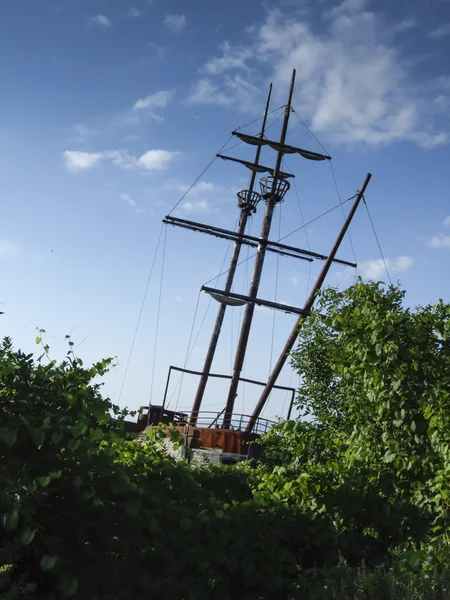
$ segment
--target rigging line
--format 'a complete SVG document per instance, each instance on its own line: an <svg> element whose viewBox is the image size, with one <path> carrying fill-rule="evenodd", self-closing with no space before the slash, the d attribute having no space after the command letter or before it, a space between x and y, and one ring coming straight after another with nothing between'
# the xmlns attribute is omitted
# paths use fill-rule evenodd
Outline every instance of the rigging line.
<svg viewBox="0 0 450 600"><path fill-rule="evenodd" d="M334 206L318 216L309 221L300 227L292 231L291 233L287 234L278 240L278 242L283 240L311 224L322 218L333 211L342 206L348 202L356 198L357 194L356 194L351 197L345 200Z"/></svg>
<svg viewBox="0 0 450 600"><path fill-rule="evenodd" d="M239 141L238 142L234 144L231 146L227 147L222 150L224 152L228 152L233 149L243 144L245 142ZM266 127L265 131L267 132L271 127L277 123L279 119L283 116L283 115L282 111L278 116L270 125Z"/></svg>
<svg viewBox="0 0 450 600"><path fill-rule="evenodd" d="M311 130L305 122L296 111L293 107L292 111L295 115L299 121L318 144L327 156L328 155L330 154L328 152L319 140Z"/></svg>
<svg viewBox="0 0 450 600"><path fill-rule="evenodd" d="M341 206L355 199L357 195L357 193L338 204L329 209L323 213L312 219L296 229L280 238L277 242L279 242L296 233L302 229L322 218L328 214L335 210ZM220 277L228 273L229 269L220 273L216 276L204 283L203 285L206 286L211 282ZM256 256L256 252L247 258L239 262L236 266L237 267L245 263L252 258Z"/></svg>
<svg viewBox="0 0 450 600"><path fill-rule="evenodd" d="M325 154L329 154L325 147L323 145L296 111L292 109L297 118L304 127L314 139L321 148L325 153ZM332 161L328 161L330 166L333 179L339 201L342 203L342 201L339 189L336 178L335 171ZM350 231L347 232L347 233L353 256L355 264L357 262L356 255ZM342 205L342 213L345 221L346 215Z"/></svg>
<svg viewBox="0 0 450 600"><path fill-rule="evenodd" d="M272 371L273 352L274 346L275 329L276 321L276 311L271 311L273 312L272 323L271 344L269 365L269 369L268 378L269 378ZM274 294L275 298L274 302L277 302L278 296L278 290L279 268L279 260L280 256L277 254L276 261L275 286ZM280 204L278 233L278 237L281 237L281 231L282 209L282 204ZM261 412L262 417L269 403L270 395Z"/></svg>
<svg viewBox="0 0 450 600"><path fill-rule="evenodd" d="M179 205L187 195L198 182L201 178L217 159L217 154L220 154L228 143L232 138L234 136L230 135L226 141L210 161L200 174L191 185L184 193L175 205L168 214L169 217L173 212Z"/></svg>
<svg viewBox="0 0 450 600"><path fill-rule="evenodd" d="M248 289L249 269L249 260L250 246L247 246L247 259L245 265L244 279L243 286L243 290L242 292L244 296ZM245 414L245 408L246 386L246 382L242 382L242 414ZM239 320L238 335L241 329L243 314L243 309L240 310ZM253 219L251 216L249 220L249 225L248 234L251 235L252 233ZM243 366L243 373L244 379L246 376L246 357L244 357Z"/></svg>
<svg viewBox="0 0 450 600"><path fill-rule="evenodd" d="M162 261L160 281L160 285L158 303L157 311L156 326L154 348L153 362L152 366L151 381L150 391L149 406L151 404L153 393L154 378L156 359L159 328L161 303L163 284L164 271L165 261L166 243L167 237L167 225L164 231L164 236L162 257Z"/></svg>
<svg viewBox="0 0 450 600"><path fill-rule="evenodd" d="M124 387L125 382L128 372L134 348L142 317L148 293L150 283L155 265L158 252L163 232L164 224L162 224L155 251L152 263L148 277L136 325L135 329L129 354L128 356L124 374L121 384L118 400L119 405L121 399Z"/></svg>
<svg viewBox="0 0 450 600"><path fill-rule="evenodd" d="M212 298L210 295L207 307L201 322L191 349L191 341L193 332L200 299L201 290L199 290L193 323L186 353L187 357L183 367L185 370L191 357L199 336L208 313L212 302ZM177 407L184 377L184 372L180 376L167 405L169 406L179 388L179 392L177 402ZM231 247L232 241L230 241L227 248L221 267L222 270ZM220 273L217 277L212 279L211 281L215 280L215 286L221 276ZM238 218L235 223L234 230L237 228Z"/></svg>
<svg viewBox="0 0 450 600"><path fill-rule="evenodd" d="M276 311L273 311L272 327L271 346L269 366L269 372L268 376L269 378L272 371L273 352L275 331ZM276 258L275 287L274 293L275 297L275 302L277 302L278 296L278 289L279 267L279 256L278 253ZM278 236L279 238L281 235L281 231L282 209L282 204L280 204Z"/></svg>
<svg viewBox="0 0 450 600"><path fill-rule="evenodd" d="M286 392L285 397L282 408L281 413L281 415L283 415L288 396L290 396L291 392L287 391ZM289 380L288 387L291 387L291 384L294 373L294 370L291 370L291 372Z"/></svg>
<svg viewBox="0 0 450 600"><path fill-rule="evenodd" d="M344 209L342 205L342 201L341 196L337 182L335 172L330 160L329 162L331 170L334 183L337 193L338 198L341 204L342 212L345 222L346 216ZM351 235L349 230L348 229L347 234L351 248L353 254L354 262L357 263L356 255Z"/></svg>
<svg viewBox="0 0 450 600"><path fill-rule="evenodd" d="M293 179L295 192L297 203L299 210L301 219L303 226L305 223L304 216L297 185L295 178ZM305 302L308 297L311 278L312 272L312 264L310 261L308 271L308 277L307 281L305 297ZM308 250L311 250L311 244L310 246L309 236L306 228L305 227L304 232ZM289 167L286 161L284 160L284 164L287 170L293 173L293 172Z"/></svg>
<svg viewBox="0 0 450 600"><path fill-rule="evenodd" d="M242 126L236 128L235 131L238 131L254 123L263 119L264 117L264 115L263 115L259 117ZM267 117L268 116L279 110L284 109L286 105L283 105L267 113Z"/></svg>
<svg viewBox="0 0 450 600"><path fill-rule="evenodd" d="M366 207L367 212L373 231L378 247L385 268L389 281L390 285L392 286L392 282L388 268L381 246L375 227L371 214L369 210L368 205L364 196L363 195L363 200L364 204Z"/></svg>
<svg viewBox="0 0 450 600"><path fill-rule="evenodd" d="M189 358L188 356L191 342L195 325L196 318L200 301L200 297L201 291L199 290L192 324L188 344L185 360L183 368L185 369ZM179 380L180 385L177 399L176 403L175 410L177 410L180 398L182 386L182 382L184 375L183 371ZM168 406L169 406L173 396L169 401ZM174 394L176 390L175 387ZM177 386L178 388L178 383Z"/></svg>

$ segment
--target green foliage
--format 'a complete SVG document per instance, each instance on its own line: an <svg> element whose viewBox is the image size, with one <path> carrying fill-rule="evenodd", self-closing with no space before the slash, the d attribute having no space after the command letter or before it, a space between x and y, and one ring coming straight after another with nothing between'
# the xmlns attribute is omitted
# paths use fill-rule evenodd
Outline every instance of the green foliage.
<svg viewBox="0 0 450 600"><path fill-rule="evenodd" d="M163 429L152 429L144 442L124 432L126 413L101 396L100 379L112 365L110 358L87 368L74 355L70 338L68 358L60 365L51 360L41 330L36 341L44 351L38 360L15 350L7 337L0 346L0 600L62 599L125 600L141 597L172 600L247 600L407 598L417 600L448 598L449 581L450 409L450 307L444 303L410 310L403 307L403 293L396 288L359 282L344 292L325 289L311 318L306 321L292 359L303 380L296 402L307 419L283 422L262 439L263 457L256 469L245 463L234 467L190 468L187 462L177 463L162 450ZM173 443L182 442L173 431Z"/></svg>
<svg viewBox="0 0 450 600"><path fill-rule="evenodd" d="M78 598L125 600L140 596L169 599L228 599L231 595L246 599L279 598L287 594L296 571L297 533L301 524L290 512L275 504L261 508L254 503L248 478L242 470L222 469L192 469L185 463L176 463L163 453L158 442L165 432L154 429L147 444L124 434L123 422L127 415L101 396L97 377L106 372L112 361L107 360L85 369L71 351L63 364L35 362L32 356L14 351L10 340L6 339L0 347L0 559L0 598Z"/></svg>
<svg viewBox="0 0 450 600"><path fill-rule="evenodd" d="M362 558L373 564L383 561L388 549L405 541L418 542L427 534L443 535L449 528L450 424L450 306L443 303L411 310L403 307L404 293L395 287L385 288L375 283L364 284L360 281L342 293L330 288L321 293L315 313L305 322L297 350L293 353L292 362L303 378L297 400L299 407L308 420L284 423L267 435L264 442L265 460L257 476L262 478L261 493L277 494L286 502L301 509L327 515L340 539L340 549L349 562L356 565Z"/></svg>

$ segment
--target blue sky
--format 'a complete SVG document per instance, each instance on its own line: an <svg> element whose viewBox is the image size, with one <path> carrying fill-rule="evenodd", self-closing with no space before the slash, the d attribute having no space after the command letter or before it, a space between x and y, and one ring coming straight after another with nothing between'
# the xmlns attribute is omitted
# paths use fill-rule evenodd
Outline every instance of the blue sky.
<svg viewBox="0 0 450 600"><path fill-rule="evenodd" d="M200 370L216 308L198 289L219 274L229 243L172 227L167 230L156 361L154 351L163 252L161 242L122 394L125 369L161 227L161 221L236 128L261 116L270 80L274 83L272 110L285 104L292 67L297 69L294 109L333 157L334 173L342 199L353 195L369 170L374 176L366 195L392 278L401 280L411 306L449 298L450 212L448 175L450 132L450 2L446 0L384 2L364 0L327 1L229 2L138 0L2 0L0 7L0 34L2 89L0 100L0 164L2 211L0 247L2 335L11 335L17 347L34 351L35 326L45 328L53 357L60 358L65 352L64 334L72 334L79 355L87 362L106 356L116 356L118 365L106 378L105 390L115 402L132 407L160 401L169 364L184 366L197 302L189 367ZM339 202L330 165L289 157L285 166L296 173L296 183L274 215L272 240L286 235L302 224L314 218ZM235 190L245 187L249 175L243 167L216 160L173 214L233 229L237 218ZM300 305L321 265L268 255L259 296ZM258 309L245 368L245 376L264 380L295 320L293 316L277 313L272 346L273 312ZM385 270L363 205L350 231L359 271L364 277L385 279ZM327 254L344 218L339 209L285 240ZM228 311L214 370L229 374L243 310ZM287 141L320 152L320 147L293 114ZM180 394L171 387L171 406L190 407L196 380L186 377ZM227 387L212 383L205 398L205 409L220 409ZM236 409L250 412L257 397L254 390L241 386ZM353 274L335 265L327 282L333 285L348 286ZM264 415L272 417L286 410L286 395L275 393ZM250 260L239 267L234 291L246 293ZM280 110L269 117L270 137L279 138ZM228 153L251 161L253 149L240 144ZM354 252L347 238L339 255L351 260ZM258 234L263 207L251 222L251 232ZM298 383L287 367L279 383ZM248 133L258 133L258 122L243 128ZM262 157L270 165L275 156L269 149Z"/></svg>

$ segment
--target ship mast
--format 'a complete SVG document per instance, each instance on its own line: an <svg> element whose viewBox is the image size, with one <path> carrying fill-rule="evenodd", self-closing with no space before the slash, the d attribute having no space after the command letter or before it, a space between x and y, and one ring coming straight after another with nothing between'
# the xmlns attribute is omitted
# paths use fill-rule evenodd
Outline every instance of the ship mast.
<svg viewBox="0 0 450 600"><path fill-rule="evenodd" d="M288 99L284 112L284 118L279 142L264 137L272 88L270 87L260 135L254 136L238 131L231 132L241 141L257 147L254 163L245 160L219 154L218 158L239 163L251 170L249 189L237 192L238 203L241 210L238 231L233 231L168 215L162 222L233 241L234 247L225 285L223 290L202 286L202 290L212 295L220 304L202 372L196 372L180 369L201 376L189 422L192 427L197 425L201 405L209 377L222 377L231 379L226 405L215 421L224 413L222 429L230 429L239 382L244 380L241 375L256 304L297 314L297 322L267 384L252 381L265 387L264 391L246 428L247 434L254 429L262 409L273 388L280 388L275 383L297 336L298 328L311 311L316 292L322 284L333 262L356 268L356 263L336 258L337 251L369 181L369 175L363 186L329 256L268 240L275 208L283 199L290 186L288 180L293 174L280 171L284 154L298 154L307 160L318 161L332 160L330 156L286 144L287 134L296 74L295 68L292 75ZM262 299L257 296L259 288L266 251L309 261L316 259L326 261L322 271L304 307L300 308ZM246 305L234 363L232 376L210 373L226 310L227 305ZM231 291L242 244L257 249L248 295L238 294ZM267 202L259 238L245 233L248 217L255 212L257 205L263 199ZM278 152L275 169L259 163L261 148L267 146ZM269 173L260 179L261 194L254 191L256 175ZM169 372L166 393L170 376Z"/></svg>
<svg viewBox="0 0 450 600"><path fill-rule="evenodd" d="M263 197L266 201L266 207L251 281L248 295L251 300L257 298L260 282L275 206L282 200L289 187L288 181L280 177L281 165L284 154L283 147L285 142L291 110L292 98L294 89L296 72L294 68L289 93L288 102L285 108L284 119L280 139L280 147L278 151L276 164L272 178L267 178L267 188ZM223 428L229 428L231 420L240 377L245 357L255 306L254 302L249 302L246 306L238 345L233 368L233 375L229 390L223 423Z"/></svg>
<svg viewBox="0 0 450 600"><path fill-rule="evenodd" d="M224 288L225 294L231 292L237 265L242 245L242 241L241 237L245 232L249 216L256 211L256 206L261 198L259 194L254 191L256 176L256 169L251 174L248 189L242 190L238 193L239 205L241 209L237 233L238 237L235 242L227 277ZM214 327L194 402L189 423L192 427L196 425L198 416L211 369L223 323L227 305L221 301L218 311ZM270 84L260 135L260 140L264 139L265 130L270 103L272 88L272 84ZM259 162L262 146L257 146L254 164L259 166Z"/></svg>

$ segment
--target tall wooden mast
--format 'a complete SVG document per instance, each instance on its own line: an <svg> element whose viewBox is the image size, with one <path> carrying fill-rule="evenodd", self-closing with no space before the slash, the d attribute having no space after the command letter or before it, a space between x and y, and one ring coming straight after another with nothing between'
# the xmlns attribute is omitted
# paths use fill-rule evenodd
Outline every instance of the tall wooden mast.
<svg viewBox="0 0 450 600"><path fill-rule="evenodd" d="M256 211L256 203L260 200L260 196L254 192L256 176L256 171L252 171L250 178L248 190L242 190L238 195L241 208L238 230L238 238L236 239L224 288L225 293L231 292L237 265L242 245L242 241L241 237L245 232L248 219L251 214ZM190 425L194 426L197 422L198 415L208 380L217 346L226 310L226 305L223 301L219 307L214 327L194 402L190 418ZM260 135L260 139L264 138L265 130L269 108L272 90L272 84L270 84ZM262 146L257 146L255 157L255 165L259 165L259 160Z"/></svg>
<svg viewBox="0 0 450 600"><path fill-rule="evenodd" d="M280 148L278 152L276 164L273 174L271 190L267 190L266 199L266 207L251 281L248 295L250 299L255 299L258 292L274 210L277 203L281 201L282 197L289 187L287 181L280 178L281 165L284 153L283 148L286 138L289 120L296 73L294 68L292 76L288 100L285 109L284 119L280 139ZM249 302L246 306L237 350L233 370L233 375L226 404L223 428L229 428L231 420L240 377L245 357L255 306L254 302Z"/></svg>

